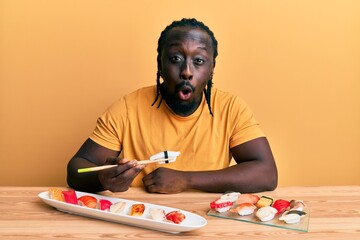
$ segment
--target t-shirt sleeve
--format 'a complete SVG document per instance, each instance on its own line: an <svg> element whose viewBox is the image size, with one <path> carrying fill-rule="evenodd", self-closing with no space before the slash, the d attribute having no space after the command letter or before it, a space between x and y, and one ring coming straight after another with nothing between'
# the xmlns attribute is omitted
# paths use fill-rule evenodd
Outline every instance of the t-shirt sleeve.
<svg viewBox="0 0 360 240"><path fill-rule="evenodd" d="M113 104L97 119L97 123L95 128L91 135L90 134L90 139L102 146L110 149L116 151L122 151L122 144L123 134L125 129L127 116L126 118L127 111L126 103L123 98Z"/></svg>
<svg viewBox="0 0 360 240"><path fill-rule="evenodd" d="M252 111L246 103L237 96L233 101L231 113L232 125L230 143L230 148L234 147L238 145L246 142L260 137L264 137L265 135L261 129L258 122L255 120L254 115Z"/></svg>

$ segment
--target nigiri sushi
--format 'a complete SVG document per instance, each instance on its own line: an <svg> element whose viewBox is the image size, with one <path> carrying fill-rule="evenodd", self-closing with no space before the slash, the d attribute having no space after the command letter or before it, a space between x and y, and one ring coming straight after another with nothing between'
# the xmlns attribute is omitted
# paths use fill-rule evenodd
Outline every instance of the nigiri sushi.
<svg viewBox="0 0 360 240"><path fill-rule="evenodd" d="M278 219L284 221L288 224L294 224L299 222L301 218L301 216L297 214L287 214L282 216Z"/></svg>
<svg viewBox="0 0 360 240"><path fill-rule="evenodd" d="M288 224L291 224L298 223L305 214L306 216L306 212L305 212L298 210L291 210L283 213L279 220L283 220L284 221Z"/></svg>
<svg viewBox="0 0 360 240"><path fill-rule="evenodd" d="M85 195L78 198L78 203L79 205L84 206L95 209L97 208L97 199L95 197L87 195Z"/></svg>
<svg viewBox="0 0 360 240"><path fill-rule="evenodd" d="M236 201L236 204L249 203L255 204L259 201L260 197L254 194L241 194Z"/></svg>
<svg viewBox="0 0 360 240"><path fill-rule="evenodd" d="M220 198L210 203L210 207L220 213L228 211L233 205L233 203L235 202Z"/></svg>
<svg viewBox="0 0 360 240"><path fill-rule="evenodd" d="M153 208L155 209L150 209L149 211L151 218L157 221L160 221L165 220L166 216L165 218L165 211L163 209Z"/></svg>
<svg viewBox="0 0 360 240"><path fill-rule="evenodd" d="M264 207L260 207L262 208L258 209L255 215L263 222L272 220L277 212L277 210L275 208L268 206Z"/></svg>
<svg viewBox="0 0 360 240"><path fill-rule="evenodd" d="M133 216L142 216L145 210L145 205L143 204L133 204L130 211L130 215Z"/></svg>
<svg viewBox="0 0 360 240"><path fill-rule="evenodd" d="M240 216L244 216L252 214L257 207L254 204L250 203L244 203L240 204L236 207L230 210L232 212L238 213Z"/></svg>
<svg viewBox="0 0 360 240"><path fill-rule="evenodd" d="M290 202L286 200L280 199L279 199L275 201L272 206L273 207L277 209L278 213L281 213L288 209L290 205Z"/></svg>
<svg viewBox="0 0 360 240"><path fill-rule="evenodd" d="M113 204L110 207L110 212L115 213L119 213L124 210L124 209L126 205L126 203L124 202L117 202Z"/></svg>
<svg viewBox="0 0 360 240"><path fill-rule="evenodd" d="M210 207L218 212L224 212L228 211L241 194L238 192L230 192L222 195L216 200L210 203Z"/></svg>
<svg viewBox="0 0 360 240"><path fill-rule="evenodd" d="M184 214L179 211L172 211L170 212L165 215L166 219L171 221L175 223L175 224L179 224L187 217Z"/></svg>
<svg viewBox="0 0 360 240"><path fill-rule="evenodd" d="M290 209L293 210L297 210L302 211L304 209L305 205L305 203L301 200L291 200L290 203Z"/></svg>
<svg viewBox="0 0 360 240"><path fill-rule="evenodd" d="M61 189L53 187L52 187L48 189L49 196L50 198L56 200L60 201L65 202L65 200Z"/></svg>
<svg viewBox="0 0 360 240"><path fill-rule="evenodd" d="M105 199L100 199L98 203L98 207L100 210L109 211L110 211L110 208L112 204L109 200Z"/></svg>
<svg viewBox="0 0 360 240"><path fill-rule="evenodd" d="M256 205L258 208L270 206L273 204L274 199L270 197L264 196L262 196L256 204Z"/></svg>
<svg viewBox="0 0 360 240"><path fill-rule="evenodd" d="M220 199L225 199L229 201L235 202L241 195L239 192L229 192L227 193L226 193L220 196Z"/></svg>
<svg viewBox="0 0 360 240"><path fill-rule="evenodd" d="M69 189L71 190L66 190L62 191L62 193L64 197L66 203L74 204L77 205L78 203L77 195L75 190L73 190Z"/></svg>

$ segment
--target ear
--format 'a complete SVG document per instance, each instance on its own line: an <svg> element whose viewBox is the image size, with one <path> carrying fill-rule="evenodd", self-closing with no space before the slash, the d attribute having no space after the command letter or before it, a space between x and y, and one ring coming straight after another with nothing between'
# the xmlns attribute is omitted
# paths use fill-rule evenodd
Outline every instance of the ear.
<svg viewBox="0 0 360 240"><path fill-rule="evenodd" d="M162 79L162 72L159 68L157 73L159 77L160 76Z"/></svg>

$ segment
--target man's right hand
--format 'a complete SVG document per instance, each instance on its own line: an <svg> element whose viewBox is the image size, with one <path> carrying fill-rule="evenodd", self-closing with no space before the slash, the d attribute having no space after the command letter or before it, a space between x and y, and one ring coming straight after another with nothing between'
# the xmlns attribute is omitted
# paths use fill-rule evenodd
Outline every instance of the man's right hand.
<svg viewBox="0 0 360 240"><path fill-rule="evenodd" d="M143 165L138 165L136 160L130 160L123 158L122 159L117 157L110 157L112 158L107 158L105 164L108 165L112 165L116 164L119 166L104 170L103 170L98 173L99 180L102 185L104 189L109 190L113 192L120 192L127 191L135 177L142 171L145 166Z"/></svg>

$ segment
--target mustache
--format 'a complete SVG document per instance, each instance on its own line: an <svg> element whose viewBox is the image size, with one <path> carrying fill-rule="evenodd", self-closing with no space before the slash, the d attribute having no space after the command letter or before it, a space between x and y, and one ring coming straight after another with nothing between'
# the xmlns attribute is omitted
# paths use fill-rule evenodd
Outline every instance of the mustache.
<svg viewBox="0 0 360 240"><path fill-rule="evenodd" d="M175 86L175 90L177 91L182 88L184 87L188 87L191 88L192 91L195 91L195 87L194 87L187 81L183 81L179 83Z"/></svg>

